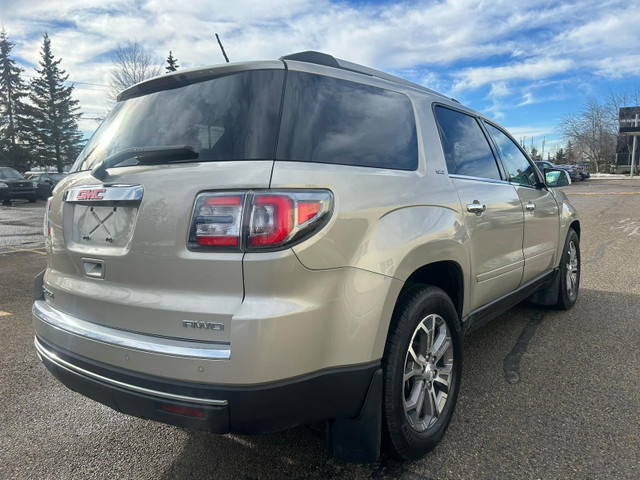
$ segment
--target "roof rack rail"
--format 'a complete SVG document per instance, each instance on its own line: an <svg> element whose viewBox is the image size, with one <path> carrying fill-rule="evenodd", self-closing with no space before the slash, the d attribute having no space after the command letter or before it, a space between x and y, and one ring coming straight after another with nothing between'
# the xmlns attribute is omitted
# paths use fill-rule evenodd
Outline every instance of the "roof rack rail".
<svg viewBox="0 0 640 480"><path fill-rule="evenodd" d="M316 64L352 71L406 86L441 97L450 99L444 95L418 84L390 74L358 64L337 58L321 52L313 51L305 51L287 55L280 57L280 60L290 60Z"/></svg>

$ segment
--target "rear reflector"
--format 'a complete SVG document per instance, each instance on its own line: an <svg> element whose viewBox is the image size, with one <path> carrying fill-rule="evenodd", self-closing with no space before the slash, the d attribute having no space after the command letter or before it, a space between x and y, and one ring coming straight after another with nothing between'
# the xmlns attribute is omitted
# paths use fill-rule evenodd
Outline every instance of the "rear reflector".
<svg viewBox="0 0 640 480"><path fill-rule="evenodd" d="M201 409L190 407L181 406L168 404L161 404L161 410L171 413L192 417L199 418L204 418L204 411Z"/></svg>
<svg viewBox="0 0 640 480"><path fill-rule="evenodd" d="M44 216L43 233L45 237L49 237L51 235L50 220L50 214L52 205L52 201L53 197L49 197L46 202L46 204Z"/></svg>

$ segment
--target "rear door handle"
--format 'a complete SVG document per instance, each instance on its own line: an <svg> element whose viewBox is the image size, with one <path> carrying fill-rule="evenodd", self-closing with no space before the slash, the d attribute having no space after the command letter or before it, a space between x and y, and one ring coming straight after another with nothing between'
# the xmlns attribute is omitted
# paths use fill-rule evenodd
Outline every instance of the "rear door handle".
<svg viewBox="0 0 640 480"><path fill-rule="evenodd" d="M530 202L525 205L525 209L532 212L535 211L536 206L535 205L535 204Z"/></svg>
<svg viewBox="0 0 640 480"><path fill-rule="evenodd" d="M480 214L486 210L486 206L487 205L479 203L477 200L473 202L475 203L469 204L466 207L467 211L471 213Z"/></svg>

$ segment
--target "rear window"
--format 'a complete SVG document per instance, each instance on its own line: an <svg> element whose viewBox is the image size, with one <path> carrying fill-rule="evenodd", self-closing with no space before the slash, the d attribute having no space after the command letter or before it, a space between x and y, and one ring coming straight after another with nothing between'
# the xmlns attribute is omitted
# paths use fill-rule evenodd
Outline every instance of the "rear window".
<svg viewBox="0 0 640 480"><path fill-rule="evenodd" d="M73 166L72 171L88 170L106 158L127 148L151 146L190 145L199 155L198 161L245 160L273 159L284 76L284 71L277 70L242 71L228 75L174 89L161 91L119 102L93 136ZM119 165L120 167L137 163L134 158Z"/></svg>
<svg viewBox="0 0 640 480"><path fill-rule="evenodd" d="M406 170L416 170L418 163L417 135L413 109L410 100L405 95L392 91L319 75L296 72L290 72L287 81L277 155L278 160L301 161Z"/></svg>

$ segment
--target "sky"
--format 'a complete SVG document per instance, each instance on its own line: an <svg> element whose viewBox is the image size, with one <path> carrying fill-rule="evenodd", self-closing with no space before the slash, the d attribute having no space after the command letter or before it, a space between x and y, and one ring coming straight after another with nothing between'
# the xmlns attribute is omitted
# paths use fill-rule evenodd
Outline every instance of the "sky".
<svg viewBox="0 0 640 480"><path fill-rule="evenodd" d="M518 141L524 137L528 147L532 138L539 151L546 138L546 151L552 154L563 142L557 126L563 116L580 111L589 95L603 101L611 93L640 88L640 0L595 0L561 1L526 0L485 0L393 1L371 0L126 0L0 0L0 20L15 46L12 52L27 75L34 75L45 31L51 36L53 54L61 59L83 112L80 128L88 137L98 125L92 118L105 113L107 106L107 87L115 48L135 39L161 64L171 50L183 69L225 62L214 35L219 33L230 61L273 59L297 51L314 50L392 73L458 99L462 103L489 116L507 128Z"/></svg>

